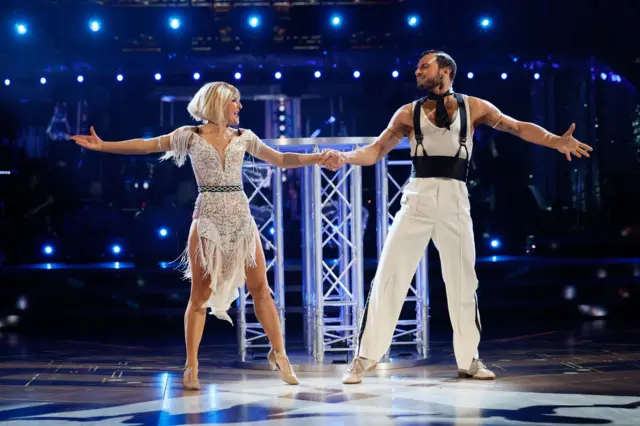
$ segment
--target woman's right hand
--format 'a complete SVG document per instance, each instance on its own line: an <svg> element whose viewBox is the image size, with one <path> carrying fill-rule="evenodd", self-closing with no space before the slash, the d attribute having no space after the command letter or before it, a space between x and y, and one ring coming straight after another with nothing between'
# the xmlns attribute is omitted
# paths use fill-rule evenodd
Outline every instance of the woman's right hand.
<svg viewBox="0 0 640 426"><path fill-rule="evenodd" d="M75 135L70 138L73 140L79 145L90 150L97 151L103 151L104 142L96 133L92 125L90 128L91 135L86 136L84 135Z"/></svg>

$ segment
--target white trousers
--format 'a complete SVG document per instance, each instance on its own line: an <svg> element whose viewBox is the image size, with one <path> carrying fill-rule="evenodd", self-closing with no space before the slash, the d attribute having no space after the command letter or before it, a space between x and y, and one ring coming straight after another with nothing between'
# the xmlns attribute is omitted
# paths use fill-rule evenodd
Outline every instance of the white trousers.
<svg viewBox="0 0 640 426"><path fill-rule="evenodd" d="M451 179L429 178L419 178L410 180L403 192L400 210L395 217L384 245L374 280L371 287L360 332L358 356L378 362L389 348L410 284L431 238L440 254L443 279L445 283L449 315L453 331L453 344L456 361L459 369L469 369L474 358L478 358L478 347L480 339L480 324L476 293L478 283L475 271L475 251L473 231L467 188L465 183Z"/></svg>

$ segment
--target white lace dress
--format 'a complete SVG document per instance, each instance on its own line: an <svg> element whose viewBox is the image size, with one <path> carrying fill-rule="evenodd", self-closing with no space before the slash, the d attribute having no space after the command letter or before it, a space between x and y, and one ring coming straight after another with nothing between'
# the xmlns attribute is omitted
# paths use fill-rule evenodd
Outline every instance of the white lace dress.
<svg viewBox="0 0 640 426"><path fill-rule="evenodd" d="M219 318L233 323L227 312L231 304L239 295L238 289L245 284L245 266L254 267L256 263L256 243L259 237L259 231L250 211L248 199L243 190L229 192L200 192L197 198L193 215L193 226L197 227L199 238L197 252L205 277L211 279L211 297L202 307L211 309L210 313ZM171 151L167 152L161 159L172 159L180 168L189 156L198 186L223 187L242 186L242 168L245 152L255 156L265 145L251 130L244 130L241 135L233 137L224 152L224 170L218 151L190 128L183 128L174 132L170 140ZM187 246L181 257L180 265L184 271L184 279L192 279Z"/></svg>

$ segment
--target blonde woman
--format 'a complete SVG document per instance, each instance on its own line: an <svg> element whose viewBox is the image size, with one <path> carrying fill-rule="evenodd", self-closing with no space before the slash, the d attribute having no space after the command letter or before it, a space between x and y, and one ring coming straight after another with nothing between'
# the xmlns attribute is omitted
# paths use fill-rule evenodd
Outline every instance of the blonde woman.
<svg viewBox="0 0 640 426"><path fill-rule="evenodd" d="M187 107L191 117L204 124L193 127L182 127L167 135L151 139L136 139L119 142L103 142L92 127L90 136L72 136L73 140L80 146L96 151L119 154L145 154L166 152L161 159L172 159L177 166L183 166L188 155L191 161L199 192L195 207L187 246L181 261L185 271L185 278L191 280L191 292L184 319L185 324L186 362L183 378L184 389L196 390L200 388L198 377L198 350L204 330L206 307L218 318L232 322L227 312L231 304L238 296L238 288L246 283L254 301L256 315L271 344L268 360L272 368L279 370L281 379L288 384L299 383L286 355L276 308L267 283L265 258L257 226L250 213L249 202L242 188L242 164L246 152L261 160L281 168L293 168L323 163L322 154L282 153L268 147L250 130L231 128L239 124L239 113L242 108L238 89L225 82L213 82L205 85L198 91Z"/></svg>

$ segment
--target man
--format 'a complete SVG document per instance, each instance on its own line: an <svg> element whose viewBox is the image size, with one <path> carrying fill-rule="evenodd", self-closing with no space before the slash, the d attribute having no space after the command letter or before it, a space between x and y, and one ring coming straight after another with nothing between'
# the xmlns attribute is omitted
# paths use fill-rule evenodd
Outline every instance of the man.
<svg viewBox="0 0 640 426"><path fill-rule="evenodd" d="M350 152L328 151L325 157L325 167L334 170L345 164L366 166L375 164L393 149L403 137L408 136L411 144L412 178L403 191L400 211L396 216L385 243L364 314L356 356L343 376L343 384L361 383L365 371L371 371L388 350L411 280L431 238L439 251L453 333L453 344L459 377L490 380L496 377L479 359L480 324L476 293L478 283L475 271L475 248L466 181L473 145L473 130L482 124L515 135L526 141L559 151L571 162L571 156L588 157L592 148L573 138L574 124L561 136L557 136L532 123L518 121L504 114L492 104L484 100L454 93L452 87L458 67L450 55L440 51L427 51L422 55L415 72L418 88L428 92L425 98L403 106L396 111L387 127L373 144Z"/></svg>

